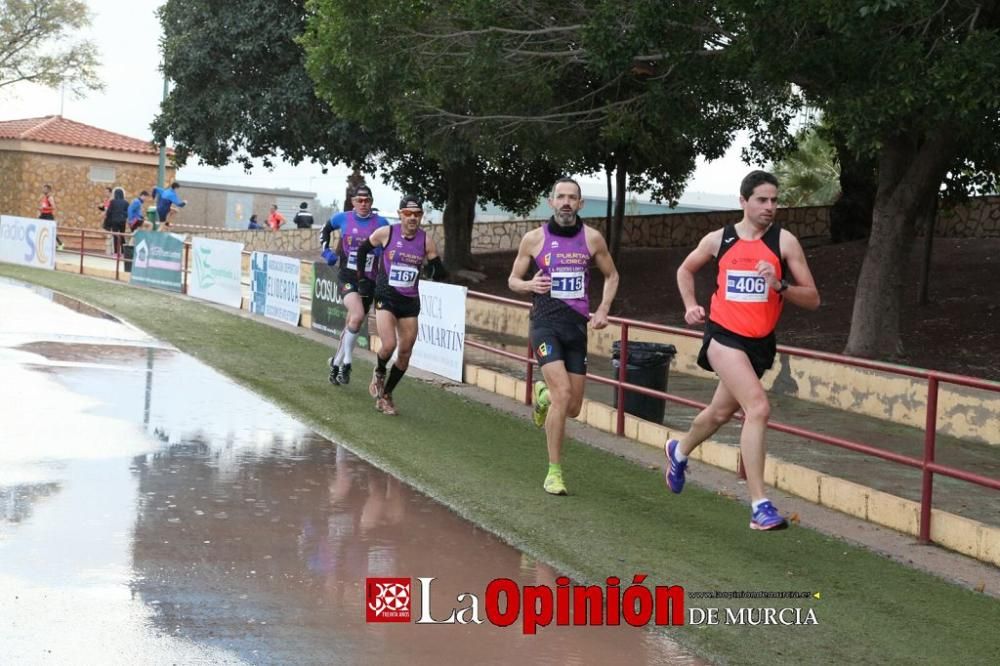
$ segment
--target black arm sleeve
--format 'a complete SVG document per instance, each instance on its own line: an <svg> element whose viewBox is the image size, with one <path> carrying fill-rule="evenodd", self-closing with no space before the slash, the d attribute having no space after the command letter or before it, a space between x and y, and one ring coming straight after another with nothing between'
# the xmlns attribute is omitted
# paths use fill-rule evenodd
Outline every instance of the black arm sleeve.
<svg viewBox="0 0 1000 666"><path fill-rule="evenodd" d="M328 221L324 226L321 232L321 250L330 249L330 242L333 230L333 228Z"/></svg>
<svg viewBox="0 0 1000 666"><path fill-rule="evenodd" d="M428 261L425 272L426 277L431 280L437 281L445 279L449 276L449 274L440 257L435 257Z"/></svg>
<svg viewBox="0 0 1000 666"><path fill-rule="evenodd" d="M375 248L367 237L358 248L356 252L356 260L357 262L359 278L363 277L364 271L364 267L366 266L367 254Z"/></svg>

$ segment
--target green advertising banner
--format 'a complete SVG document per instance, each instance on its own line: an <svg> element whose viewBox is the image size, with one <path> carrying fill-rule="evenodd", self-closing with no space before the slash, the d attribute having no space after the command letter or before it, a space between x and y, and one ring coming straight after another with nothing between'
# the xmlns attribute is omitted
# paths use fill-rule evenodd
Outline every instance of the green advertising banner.
<svg viewBox="0 0 1000 666"><path fill-rule="evenodd" d="M345 325L347 314L346 308L343 304L338 288L337 277L338 271L336 267L331 267L323 262L315 262L313 273L312 302L312 328L330 336L339 337ZM358 336L358 345L364 349L370 349L370 344L368 326L368 318L364 318Z"/></svg>
<svg viewBox="0 0 1000 666"><path fill-rule="evenodd" d="M133 235L134 255L131 283L139 285L181 292L182 286L183 236L160 232L140 231Z"/></svg>

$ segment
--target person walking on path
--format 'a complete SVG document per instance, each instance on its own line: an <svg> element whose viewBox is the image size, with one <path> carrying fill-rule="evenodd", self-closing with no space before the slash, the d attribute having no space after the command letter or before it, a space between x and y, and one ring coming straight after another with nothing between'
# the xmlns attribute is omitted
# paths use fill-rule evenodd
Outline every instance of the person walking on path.
<svg viewBox="0 0 1000 666"><path fill-rule="evenodd" d="M578 416L582 405L587 365L588 324L596 330L606 327L610 308L617 291L619 276L603 236L595 229L584 224L578 214L584 203L579 184L571 178L562 178L555 183L548 202L554 213L546 224L523 235L508 281L509 288L516 293L533 295L529 337L545 381L534 384L534 423L545 428L549 465L542 489L553 495L567 495L567 490L562 477L561 456L567 418ZM589 312L589 269L592 261L604 275L602 299L593 316ZM524 279L534 261L533 277Z"/></svg>
<svg viewBox="0 0 1000 666"><path fill-rule="evenodd" d="M685 308L685 321L690 325L705 324L703 343L697 362L700 367L716 373L720 380L711 403L696 416L689 431L678 439L669 439L663 448L667 459L666 482L673 494L682 492L690 453L742 409L745 416L739 443L751 501L751 530L779 530L789 525L767 498L764 483L766 448L765 434L770 411L769 400L760 379L772 365L776 352L775 329L785 301L813 311L820 306L820 297L798 238L775 222L779 181L767 171L753 171L744 178L739 189L743 219L705 235L677 270L677 283ZM693 276L714 259L717 266L716 290L712 296L707 323L705 309L696 302Z"/></svg>

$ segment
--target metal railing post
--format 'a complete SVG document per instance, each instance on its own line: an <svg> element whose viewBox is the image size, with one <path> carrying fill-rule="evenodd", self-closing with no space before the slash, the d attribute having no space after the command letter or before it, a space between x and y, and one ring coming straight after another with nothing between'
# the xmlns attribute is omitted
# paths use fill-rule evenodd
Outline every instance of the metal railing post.
<svg viewBox="0 0 1000 666"><path fill-rule="evenodd" d="M933 489L933 471L927 466L934 462L935 454L938 389L938 380L936 376L932 375L928 378L927 387L928 392L927 397L922 481L919 536L918 542L925 544L930 542L931 513Z"/></svg>
<svg viewBox="0 0 1000 666"><path fill-rule="evenodd" d="M81 229L80 232L80 261L79 274L82 275L84 274L84 246L85 230Z"/></svg>
<svg viewBox="0 0 1000 666"><path fill-rule="evenodd" d="M620 326L620 335L619 366L617 376L618 383L616 387L617 394L616 427L616 434L623 437L625 429L625 391L623 385L627 378L628 342L628 324L623 322Z"/></svg>

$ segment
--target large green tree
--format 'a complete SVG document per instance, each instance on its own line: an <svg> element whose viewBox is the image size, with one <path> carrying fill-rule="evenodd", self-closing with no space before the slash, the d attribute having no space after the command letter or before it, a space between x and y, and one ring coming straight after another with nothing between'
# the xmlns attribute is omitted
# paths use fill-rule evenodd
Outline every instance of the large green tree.
<svg viewBox="0 0 1000 666"><path fill-rule="evenodd" d="M233 0L224 4L207 0L169 0L158 10L164 36L162 41L164 74L174 83L152 126L157 142L173 137L178 164L183 164L193 153L204 163L219 167L238 160L249 170L254 158L261 158L267 167L280 155L294 164L308 159L324 164L346 163L373 169L375 157L388 138L338 118L315 95L313 86L304 69L304 53L295 41L304 29L305 11L304 0Z"/></svg>
<svg viewBox="0 0 1000 666"><path fill-rule="evenodd" d="M381 2L364 20L383 36L391 54L378 53L377 65L394 71L410 67L409 85L400 97L409 123L424 135L459 137L489 153L497 142L507 142L519 151L539 145L569 173L613 172L617 188L614 222L609 228L609 244L614 255L621 244L621 223L628 191L649 191L654 199L671 201L681 194L700 154L710 159L722 156L737 129L747 126L784 126L790 114L791 89L786 85L757 85L755 96L741 69L725 58L724 46L729 38L722 24L734 20L707 2L640 0L625 4L608 0L590 0L562 5L555 12L550 3L462 0L439 3ZM754 148L760 153L788 143L784 134L760 133ZM337 61L338 54L319 49L318 69ZM341 12L329 11L331 20L347 21ZM316 44L330 44L334 35L326 33ZM355 58L340 58L350 66L358 64ZM314 7L330 6L326 0L316 0Z"/></svg>
<svg viewBox="0 0 1000 666"><path fill-rule="evenodd" d="M77 94L102 88L97 72L99 66L96 47L91 41L79 39L76 33L90 26L90 14L85 3L74 0L0 0L0 88L22 82L32 82L51 87L66 85Z"/></svg>
<svg viewBox="0 0 1000 666"><path fill-rule="evenodd" d="M408 31L449 14L450 5L426 2L384 2L361 5L345 0L311 0L307 32L302 40L308 55L307 66L319 95L337 114L365 126L390 126L399 142L398 152L384 152L379 163L393 181L444 208L445 258L452 267L478 267L471 254L472 228L477 202L490 201L516 212L526 212L536 205L539 196L563 170L555 149L529 133L515 132L492 135L462 127L449 127L427 121L427 106L440 106L455 115L467 115L488 76L478 60L469 60L466 67L452 67L447 63L429 63L415 56L419 40ZM403 36L400 26L408 26Z"/></svg>
<svg viewBox="0 0 1000 666"><path fill-rule="evenodd" d="M919 216L933 207L944 181L951 190L967 188L973 181L987 188L996 176L990 174L1000 152L1000 77L1000 9L997 2L909 0L778 0L766 4L750 0L728 0L726 4L744 13L745 26L730 48L752 65L752 76L773 77L797 84L856 155L874 157L878 176L869 246L858 280L847 353L871 357L893 356L902 352L900 333L903 285L914 279L905 272Z"/></svg>

